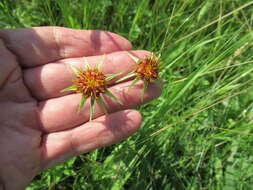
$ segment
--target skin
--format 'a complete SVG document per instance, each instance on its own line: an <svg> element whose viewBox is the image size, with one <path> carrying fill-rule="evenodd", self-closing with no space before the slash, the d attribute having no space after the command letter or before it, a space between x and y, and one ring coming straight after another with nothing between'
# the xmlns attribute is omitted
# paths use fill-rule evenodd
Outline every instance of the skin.
<svg viewBox="0 0 253 190"><path fill-rule="evenodd" d="M60 27L38 27L34 28L7 30L0 30L0 156L0 190L19 190L25 188L37 174L62 162L74 156L121 141L137 131L141 123L141 117L139 113L131 108L142 104L160 95L160 88L154 84L150 84L142 103L140 95L143 83L137 83L132 89L127 88L132 81L125 81L119 84L115 84L116 79L110 82L109 90L122 101L124 105L120 105L105 97L107 108L110 114L104 115L101 109L96 104L95 108L94 119L89 122L89 106L87 102L80 113L76 112L81 98L80 94L60 93L61 90L71 85L71 81L74 76L68 64L81 68L84 64L83 57L85 56L91 66L96 64L106 54L102 67L103 73L114 73L121 72L119 78L133 70L135 62L126 54L126 50L140 58L150 54L146 51L131 51L131 43L119 35L103 31L74 30Z"/></svg>

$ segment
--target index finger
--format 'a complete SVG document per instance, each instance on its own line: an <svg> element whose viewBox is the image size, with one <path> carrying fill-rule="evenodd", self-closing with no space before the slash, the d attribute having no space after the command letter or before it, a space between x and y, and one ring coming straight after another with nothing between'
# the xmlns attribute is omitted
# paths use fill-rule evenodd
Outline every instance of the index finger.
<svg viewBox="0 0 253 190"><path fill-rule="evenodd" d="M5 43L8 48L16 55L23 66L31 67L44 64L64 58L87 56L97 55L106 53L110 53L115 51L126 50L131 50L131 43L124 38L116 34L109 32L97 30L78 30L60 27L35 27L33 28L7 29L0 30L0 37Z"/></svg>

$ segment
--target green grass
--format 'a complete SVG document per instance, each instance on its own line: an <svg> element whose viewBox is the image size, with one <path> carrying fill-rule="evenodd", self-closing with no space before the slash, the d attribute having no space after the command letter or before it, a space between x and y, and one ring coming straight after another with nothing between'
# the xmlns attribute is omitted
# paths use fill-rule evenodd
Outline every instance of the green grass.
<svg viewBox="0 0 253 190"><path fill-rule="evenodd" d="M206 189L210 190L253 189L253 63L253 33L252 29L253 19L252 15L253 5L241 7L251 1L245 0L156 0L124 0L118 1L114 0L31 0L9 1L0 1L0 28L10 28L53 25L64 26L74 28L108 30L124 36L133 42L134 49L145 49L159 53L164 64L161 76L164 81L163 93L159 98L139 108L144 118L141 130L130 138L119 144L97 150L73 159L37 176L27 190L41 190L45 189L56 190L72 189L76 190L91 189L110 189L114 190L129 189L147 189L151 190L170 189Z"/></svg>

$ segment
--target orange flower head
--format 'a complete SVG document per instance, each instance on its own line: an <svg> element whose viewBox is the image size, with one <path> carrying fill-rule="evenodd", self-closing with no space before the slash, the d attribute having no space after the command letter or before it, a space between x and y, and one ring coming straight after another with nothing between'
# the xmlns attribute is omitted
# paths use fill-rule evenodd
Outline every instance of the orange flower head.
<svg viewBox="0 0 253 190"><path fill-rule="evenodd" d="M156 82L159 77L160 65L159 57L156 57L153 53L150 55L142 59L138 59L140 58L134 56L128 52L126 52L133 60L136 64L135 68L134 68L133 72L128 73L128 74L117 81L117 82L121 82L127 79L131 79L131 78L135 77L130 85L130 89L131 88L140 80L144 81L143 82L143 88L141 93L141 97L142 101L144 98L144 94L148 87L151 82Z"/></svg>
<svg viewBox="0 0 253 190"><path fill-rule="evenodd" d="M105 92L107 87L106 82L106 76L97 68L89 68L87 69L80 69L78 74L74 80L72 81L76 88L75 92L77 93L81 93L85 98L94 97L96 100L100 95L100 94Z"/></svg>
<svg viewBox="0 0 253 190"><path fill-rule="evenodd" d="M152 82L158 79L159 67L159 62L157 57L156 57L152 54L151 56L147 56L143 59L139 59L139 61L137 63L136 67L134 71L136 74L137 78L141 78L140 79L148 82Z"/></svg>
<svg viewBox="0 0 253 190"><path fill-rule="evenodd" d="M84 63L86 64L85 68L77 68L73 66L69 65L75 75L75 79L72 80L72 85L60 91L63 92L72 92L77 93L82 95L79 106L77 111L80 112L88 98L90 99L90 120L94 119L93 118L94 108L94 103L97 102L101 109L107 114L106 104L101 96L103 94L109 97L115 102L122 104L122 102L108 90L108 85L107 87L108 81L109 81L118 76L121 73L105 74L104 74L100 68L100 65L104 62L101 60L100 64L98 64L93 68L90 67L85 57L84 59Z"/></svg>

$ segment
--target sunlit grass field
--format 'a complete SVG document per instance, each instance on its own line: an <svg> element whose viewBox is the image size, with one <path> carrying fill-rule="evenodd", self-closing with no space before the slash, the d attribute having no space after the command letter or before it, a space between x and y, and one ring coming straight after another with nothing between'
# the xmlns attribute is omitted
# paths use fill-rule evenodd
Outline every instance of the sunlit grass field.
<svg viewBox="0 0 253 190"><path fill-rule="evenodd" d="M138 108L143 116L142 128L133 136L117 145L99 149L75 158L37 176L27 190L79 190L90 189L121 190L125 189L136 190L193 190L197 189L206 190L216 190L253 189L253 61L253 1L244 0L76 0L1 0L0 4L0 28L10 28L54 25L82 29L97 29L106 30L120 34L130 40L133 44L134 49L144 49L160 54L163 65L161 72L161 77L164 81L163 92L159 98Z"/></svg>

